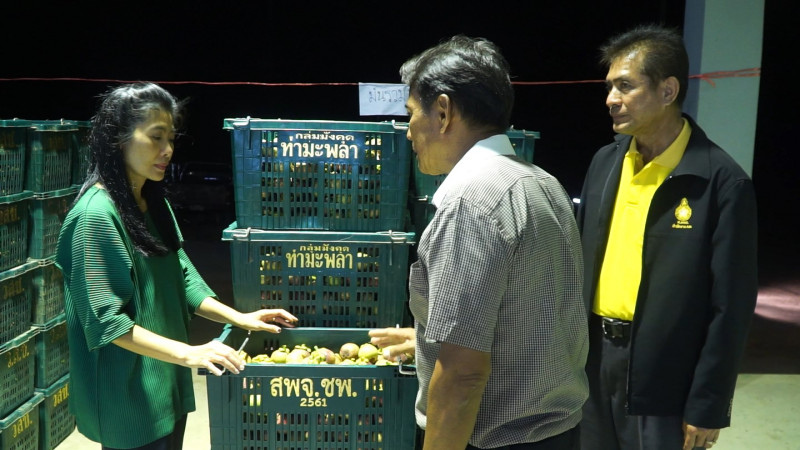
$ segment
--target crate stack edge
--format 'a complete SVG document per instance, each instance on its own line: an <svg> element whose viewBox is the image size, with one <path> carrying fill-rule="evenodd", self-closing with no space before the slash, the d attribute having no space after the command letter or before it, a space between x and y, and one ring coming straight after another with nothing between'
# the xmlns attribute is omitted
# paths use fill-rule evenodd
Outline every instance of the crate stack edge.
<svg viewBox="0 0 800 450"><path fill-rule="evenodd" d="M283 308L300 318L299 327L277 334L254 332L244 350L253 357L284 345L325 346L337 351L344 342L368 343L368 329L399 325L405 317L409 252L416 235L409 228L407 200L410 179L409 144L403 131L386 122L353 122L244 119L225 119L222 127L231 133L236 221L222 232L222 240L230 243L234 307L245 312L261 308ZM207 378L212 449L257 445L319 448L411 450L416 437L413 408L417 385L415 375L400 372L396 366L366 366L249 364L245 372ZM226 327L219 339L237 349L244 341L245 333L236 327Z"/></svg>
<svg viewBox="0 0 800 450"><path fill-rule="evenodd" d="M67 385L69 376L68 349L64 311L63 278L54 261L58 236L64 219L86 174L75 169L86 170L88 122L65 120L0 120L0 267L0 355L5 363L0 370L1 401L0 406L0 448L32 448L52 450L74 430L74 419L66 406ZM53 416L51 404L54 396L59 398L58 416Z"/></svg>
<svg viewBox="0 0 800 450"><path fill-rule="evenodd" d="M42 400L41 395L37 394L34 387L35 367L35 338L39 330L30 327L27 331L0 345L0 360L5 361L0 366L0 434L1 448L33 449L38 447L39 432L38 407Z"/></svg>
<svg viewBox="0 0 800 450"><path fill-rule="evenodd" d="M56 380L45 388L37 388L35 392L43 397L39 409L39 450L53 450L71 434L76 429L76 421L69 409L70 375L67 373Z"/></svg>
<svg viewBox="0 0 800 450"><path fill-rule="evenodd" d="M388 122L355 122L246 119L224 119L223 128L230 133L236 217L236 221L223 232L223 239L230 242L235 307L248 311L258 307L283 308L302 318L299 326L381 327L401 324L408 316L384 313L379 320L345 319L348 314L365 313L367 307L355 306L357 301L365 303L370 295L380 309L398 310L391 302L399 302L404 309L409 250L417 236L405 230L409 227L408 203L410 145L403 130Z"/></svg>

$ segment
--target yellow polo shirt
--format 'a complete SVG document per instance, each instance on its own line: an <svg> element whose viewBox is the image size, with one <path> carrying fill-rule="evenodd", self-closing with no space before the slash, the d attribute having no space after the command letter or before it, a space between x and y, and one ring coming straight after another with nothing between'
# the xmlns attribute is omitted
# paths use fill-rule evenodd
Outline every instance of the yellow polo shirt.
<svg viewBox="0 0 800 450"><path fill-rule="evenodd" d="M691 127L684 118L684 125L679 135L667 149L643 167L642 155L638 152L635 137L625 156L611 223L610 233L598 283L593 312L598 315L632 321L635 310L642 269L642 248L647 215L653 196L657 189L678 164L684 153L691 134Z"/></svg>

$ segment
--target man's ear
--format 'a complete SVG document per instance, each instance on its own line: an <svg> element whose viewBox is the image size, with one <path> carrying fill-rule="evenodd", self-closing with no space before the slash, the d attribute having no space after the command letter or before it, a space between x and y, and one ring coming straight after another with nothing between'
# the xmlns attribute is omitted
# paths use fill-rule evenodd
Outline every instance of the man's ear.
<svg viewBox="0 0 800 450"><path fill-rule="evenodd" d="M676 77L672 76L663 81L663 101L665 105L669 105L673 103L676 99L680 90L680 84Z"/></svg>
<svg viewBox="0 0 800 450"><path fill-rule="evenodd" d="M454 106L452 101L447 94L439 94L435 103L435 111L440 121L440 133L444 134L447 130L453 120Z"/></svg>

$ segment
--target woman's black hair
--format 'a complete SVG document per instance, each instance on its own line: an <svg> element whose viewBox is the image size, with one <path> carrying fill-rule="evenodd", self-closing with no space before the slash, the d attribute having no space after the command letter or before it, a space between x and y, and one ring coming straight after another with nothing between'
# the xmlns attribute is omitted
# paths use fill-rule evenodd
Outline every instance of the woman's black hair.
<svg viewBox="0 0 800 450"><path fill-rule="evenodd" d="M136 128L149 120L155 110L171 115L175 128L179 126L183 104L164 89L154 83L134 83L113 88L102 94L100 107L93 118L89 141L90 151L87 177L78 194L78 198L96 183L102 184L112 200L137 251L147 256L160 255L180 249L181 243L165 195L163 182L145 181L141 194L148 204L148 211L156 226L160 239L148 230L145 219L134 198L121 146L130 141Z"/></svg>

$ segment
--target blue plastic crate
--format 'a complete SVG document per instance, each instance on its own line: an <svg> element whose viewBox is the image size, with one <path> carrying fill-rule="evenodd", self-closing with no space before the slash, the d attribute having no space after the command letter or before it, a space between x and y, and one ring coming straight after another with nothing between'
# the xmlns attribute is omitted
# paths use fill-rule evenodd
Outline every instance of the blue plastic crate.
<svg viewBox="0 0 800 450"><path fill-rule="evenodd" d="M409 179L409 141L390 123L246 119L225 119L223 129L230 130L232 151L236 218L240 226L264 229L295 229L341 231L368 231L403 230Z"/></svg>
<svg viewBox="0 0 800 450"><path fill-rule="evenodd" d="M385 327L402 323L407 300L408 255L415 238L415 233L393 232L356 233L340 232L287 231L248 229L239 229L235 223L223 231L223 240L231 243L234 306L241 311L251 311L263 308L283 308L298 317L302 326L358 327Z"/></svg>
<svg viewBox="0 0 800 450"><path fill-rule="evenodd" d="M275 449L400 450L415 449L416 431L414 407L418 384L415 374L397 366L249 364L238 375L227 372L222 376L206 377L211 445L211 450ZM285 345L292 347L299 344L337 348L346 342L363 343L369 341L368 329L303 328L287 329L278 334L253 332L243 350L254 356ZM243 330L227 326L218 339L234 348L239 348L246 334ZM205 370L199 374L209 375Z"/></svg>

